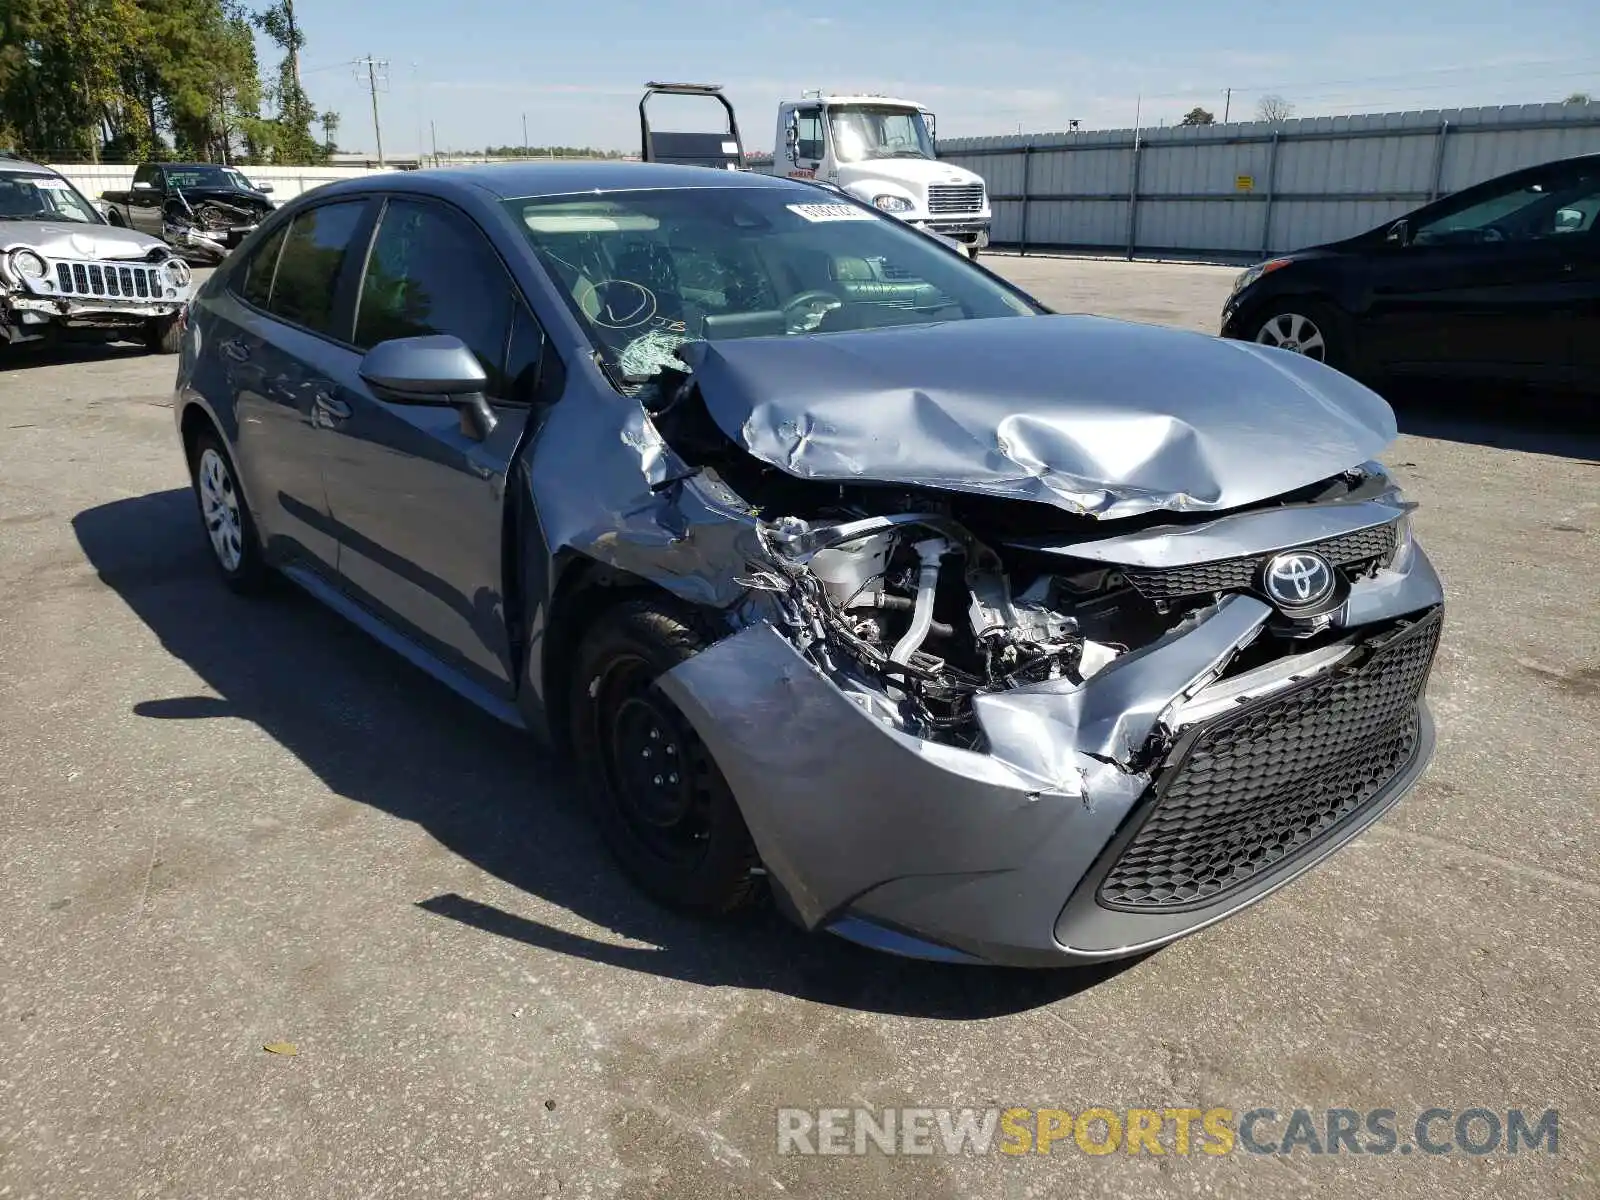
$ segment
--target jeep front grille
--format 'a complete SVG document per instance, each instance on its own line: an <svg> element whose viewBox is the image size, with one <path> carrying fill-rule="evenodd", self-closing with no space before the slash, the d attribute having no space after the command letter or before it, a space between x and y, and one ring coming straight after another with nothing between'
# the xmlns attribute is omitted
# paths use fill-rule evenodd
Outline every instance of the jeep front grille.
<svg viewBox="0 0 1600 1200"><path fill-rule="evenodd" d="M928 209L931 214L942 215L976 214L982 211L984 199L984 189L982 184L949 185L945 184L930 184L928 191Z"/></svg>
<svg viewBox="0 0 1600 1200"><path fill-rule="evenodd" d="M158 268L145 265L106 263L58 262L54 263L58 293L66 296L130 300L161 298L164 287Z"/></svg>
<svg viewBox="0 0 1600 1200"><path fill-rule="evenodd" d="M1155 799L1097 890L1101 906L1135 912L1174 911L1218 902L1266 872L1289 864L1325 836L1380 801L1418 752L1421 732L1419 706L1440 636L1443 615L1437 610L1388 636L1357 668L1332 673L1199 725L1154 784Z"/></svg>

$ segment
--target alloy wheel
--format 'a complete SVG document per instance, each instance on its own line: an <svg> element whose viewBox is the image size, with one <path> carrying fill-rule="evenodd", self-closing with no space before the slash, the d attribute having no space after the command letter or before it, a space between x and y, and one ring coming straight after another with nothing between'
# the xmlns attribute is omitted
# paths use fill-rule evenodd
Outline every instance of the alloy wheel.
<svg viewBox="0 0 1600 1200"><path fill-rule="evenodd" d="M1282 312L1269 317L1258 332L1255 339L1257 343L1297 353L1318 361L1326 361L1327 347L1323 334L1314 321L1303 315L1291 312Z"/></svg>

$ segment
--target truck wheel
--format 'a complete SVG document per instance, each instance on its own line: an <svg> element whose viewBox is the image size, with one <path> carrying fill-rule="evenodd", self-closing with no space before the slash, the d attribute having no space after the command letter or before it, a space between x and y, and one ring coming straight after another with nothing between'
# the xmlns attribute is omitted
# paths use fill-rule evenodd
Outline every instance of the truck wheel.
<svg viewBox="0 0 1600 1200"><path fill-rule="evenodd" d="M147 348L151 353L174 354L180 352L183 333L181 315L165 318L154 318L147 323L145 340Z"/></svg>
<svg viewBox="0 0 1600 1200"><path fill-rule="evenodd" d="M656 678L709 645L690 611L666 599L625 600L602 614L581 641L570 686L571 746L587 777L600 833L628 876L645 892L668 906L705 914L726 914L748 906L761 895L758 854L728 784L690 722L655 685Z"/></svg>
<svg viewBox="0 0 1600 1200"><path fill-rule="evenodd" d="M121 228L127 227L119 210L114 205L108 207L107 214L107 219L110 225Z"/></svg>

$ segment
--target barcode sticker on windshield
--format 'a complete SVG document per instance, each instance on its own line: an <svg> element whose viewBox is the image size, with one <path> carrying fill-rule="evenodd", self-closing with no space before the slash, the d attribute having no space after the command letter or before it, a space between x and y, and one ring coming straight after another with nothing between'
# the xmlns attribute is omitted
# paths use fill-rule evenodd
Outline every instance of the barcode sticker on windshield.
<svg viewBox="0 0 1600 1200"><path fill-rule="evenodd" d="M786 207L808 221L815 222L856 220L871 221L878 219L872 211L850 205L818 203L819 204L791 204Z"/></svg>

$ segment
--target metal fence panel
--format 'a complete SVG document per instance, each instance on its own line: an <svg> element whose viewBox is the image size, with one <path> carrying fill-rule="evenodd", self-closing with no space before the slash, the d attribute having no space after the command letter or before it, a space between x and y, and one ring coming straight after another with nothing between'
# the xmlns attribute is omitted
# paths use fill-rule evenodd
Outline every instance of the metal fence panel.
<svg viewBox="0 0 1600 1200"><path fill-rule="evenodd" d="M1247 259L1355 235L1443 195L1525 166L1600 150L1600 103L1420 111L1148 130L1078 131L942 140L939 156L984 175L994 203L993 243L1002 246Z"/></svg>

